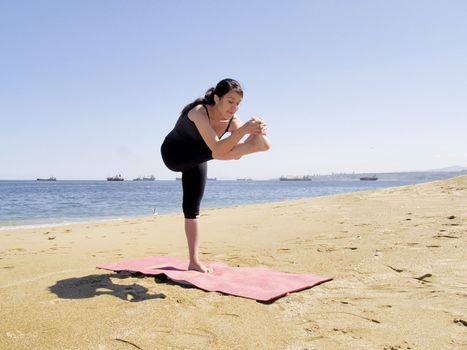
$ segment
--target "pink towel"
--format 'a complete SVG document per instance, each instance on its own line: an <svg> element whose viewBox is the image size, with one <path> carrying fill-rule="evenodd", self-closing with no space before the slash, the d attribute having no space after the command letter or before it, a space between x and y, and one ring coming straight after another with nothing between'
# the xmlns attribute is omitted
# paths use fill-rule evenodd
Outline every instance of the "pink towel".
<svg viewBox="0 0 467 350"><path fill-rule="evenodd" d="M161 256L152 257L99 265L97 268L115 271L122 271L139 272L148 275L165 275L170 279L176 282L188 283L206 291L216 291L232 295L263 301L268 301L285 295L289 293L307 289L332 279L333 278L308 274L296 274L276 271L264 268L234 267L218 262L206 264L214 270L210 273L202 273L195 271L187 270L189 262L187 260Z"/></svg>

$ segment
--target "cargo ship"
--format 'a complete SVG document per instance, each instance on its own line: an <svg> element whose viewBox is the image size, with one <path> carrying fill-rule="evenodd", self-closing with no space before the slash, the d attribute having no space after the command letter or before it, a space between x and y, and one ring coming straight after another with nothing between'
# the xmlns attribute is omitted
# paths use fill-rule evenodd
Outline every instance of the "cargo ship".
<svg viewBox="0 0 467 350"><path fill-rule="evenodd" d="M35 180L40 181L56 181L56 177L52 177L54 176L47 178L38 178Z"/></svg>
<svg viewBox="0 0 467 350"><path fill-rule="evenodd" d="M147 176L139 177L132 180L134 181L155 181L155 179L156 179L154 175L149 175L151 176Z"/></svg>
<svg viewBox="0 0 467 350"><path fill-rule="evenodd" d="M282 176L278 179L281 181L312 181L312 180L311 176L307 175L308 176Z"/></svg>
<svg viewBox="0 0 467 350"><path fill-rule="evenodd" d="M124 181L124 178L120 175L122 174L119 174L113 177L107 177L107 181Z"/></svg>
<svg viewBox="0 0 467 350"><path fill-rule="evenodd" d="M379 179L375 176L363 176L365 177L360 177L360 180L363 181L375 181Z"/></svg>

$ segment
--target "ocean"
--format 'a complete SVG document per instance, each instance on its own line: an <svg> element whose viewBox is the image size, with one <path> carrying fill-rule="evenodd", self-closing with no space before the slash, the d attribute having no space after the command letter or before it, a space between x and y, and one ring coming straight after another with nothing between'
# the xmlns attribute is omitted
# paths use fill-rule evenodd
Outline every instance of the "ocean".
<svg viewBox="0 0 467 350"><path fill-rule="evenodd" d="M57 181L49 182L27 181L5 181L0 181L0 230L47 225L58 225L79 222L149 216L153 215L153 207L159 215L181 213L181 181L125 181L119 182L97 181ZM201 209L218 208L257 203L265 203L290 200L382 188L402 186L422 182L417 180L391 181L280 181L276 180L264 181L238 181L210 180L207 184Z"/></svg>

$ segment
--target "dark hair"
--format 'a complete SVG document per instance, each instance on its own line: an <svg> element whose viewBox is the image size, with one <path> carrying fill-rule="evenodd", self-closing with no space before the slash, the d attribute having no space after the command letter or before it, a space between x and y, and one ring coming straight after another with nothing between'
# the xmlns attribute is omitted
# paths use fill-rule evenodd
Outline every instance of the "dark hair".
<svg viewBox="0 0 467 350"><path fill-rule="evenodd" d="M215 88L208 89L203 97L197 99L191 103L184 107L181 113L182 114L188 113L191 109L200 104L214 105L215 103L214 99L214 95L216 95L220 98L231 91L235 91L243 97L243 90L238 81L231 79L227 78L222 80L217 84Z"/></svg>

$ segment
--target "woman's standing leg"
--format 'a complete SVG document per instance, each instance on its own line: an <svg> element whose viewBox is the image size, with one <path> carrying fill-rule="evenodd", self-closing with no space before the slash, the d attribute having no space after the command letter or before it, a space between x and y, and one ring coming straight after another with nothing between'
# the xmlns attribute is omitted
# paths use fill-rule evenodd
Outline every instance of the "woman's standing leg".
<svg viewBox="0 0 467 350"><path fill-rule="evenodd" d="M185 230L189 251L189 257L190 261L189 265L189 269L207 273L209 269L199 261L199 218L200 204L203 196L207 178L207 162L204 162L186 171L182 171L183 203L183 210L185 218Z"/></svg>

